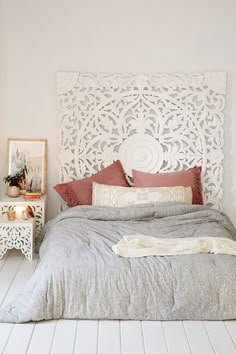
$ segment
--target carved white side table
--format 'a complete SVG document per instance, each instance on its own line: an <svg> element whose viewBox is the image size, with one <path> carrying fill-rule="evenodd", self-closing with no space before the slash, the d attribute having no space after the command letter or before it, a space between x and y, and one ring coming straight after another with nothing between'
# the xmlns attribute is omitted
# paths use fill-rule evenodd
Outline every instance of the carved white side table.
<svg viewBox="0 0 236 354"><path fill-rule="evenodd" d="M25 256L29 260L33 260L34 243L35 227L35 221L33 217L27 220L20 219L16 219L13 221L9 221L5 215L0 216L0 217L0 260L8 249L17 248L15 249L20 249Z"/></svg>
<svg viewBox="0 0 236 354"><path fill-rule="evenodd" d="M37 244L37 240L41 235L41 231L43 227L45 222L46 202L47 197L48 196L44 195L39 199L27 199L27 200L22 196L16 197L18 198L13 198L6 196L2 197L0 201L0 214L3 214L10 210L14 210L14 207L21 206L26 206L24 207L30 206L32 209L34 213L35 223L35 236L36 242Z"/></svg>

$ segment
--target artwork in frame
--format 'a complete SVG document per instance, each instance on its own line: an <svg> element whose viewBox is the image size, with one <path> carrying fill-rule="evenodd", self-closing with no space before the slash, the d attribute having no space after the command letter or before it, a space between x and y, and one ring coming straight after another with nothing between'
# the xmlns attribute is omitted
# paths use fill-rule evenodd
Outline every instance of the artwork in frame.
<svg viewBox="0 0 236 354"><path fill-rule="evenodd" d="M41 139L42 140L20 139L8 139L8 174L14 174L18 171L22 170L26 165L27 171L25 185L20 188L33 192L40 192L45 195L46 191L46 160L47 140Z"/></svg>

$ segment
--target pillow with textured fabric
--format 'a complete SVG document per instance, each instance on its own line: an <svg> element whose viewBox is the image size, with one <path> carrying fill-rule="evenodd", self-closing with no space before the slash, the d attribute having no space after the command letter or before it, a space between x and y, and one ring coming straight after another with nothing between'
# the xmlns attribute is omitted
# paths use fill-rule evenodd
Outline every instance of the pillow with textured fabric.
<svg viewBox="0 0 236 354"><path fill-rule="evenodd" d="M94 175L90 177L66 183L58 184L54 188L61 197L69 206L84 205L92 205L92 185L93 181L110 185L121 186L128 187L128 183L126 179L125 174L121 162L118 160L109 166L100 171Z"/></svg>
<svg viewBox="0 0 236 354"><path fill-rule="evenodd" d="M145 188L125 187L115 186L100 184L93 182L92 200L92 204L96 206L121 207L138 204L143 204L157 202L163 202L170 201L181 202L189 204L193 203L192 202L192 191L191 187L157 187Z"/></svg>
<svg viewBox="0 0 236 354"><path fill-rule="evenodd" d="M187 170L177 171L178 172L159 173L155 174L142 172L136 170L132 170L134 182L134 187L165 187L178 186L191 187L193 194L193 199L192 204L203 204L202 190L201 179L201 167L195 167Z"/></svg>

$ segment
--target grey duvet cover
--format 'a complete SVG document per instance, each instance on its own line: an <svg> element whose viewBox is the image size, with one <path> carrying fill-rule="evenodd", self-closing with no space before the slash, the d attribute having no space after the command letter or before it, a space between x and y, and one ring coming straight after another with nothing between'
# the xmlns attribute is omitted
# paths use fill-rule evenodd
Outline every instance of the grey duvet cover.
<svg viewBox="0 0 236 354"><path fill-rule="evenodd" d="M25 288L13 301L0 311L0 322L22 322L64 318L69 319L124 319L147 320L213 320L236 319L236 257L225 255L210 255L206 254L134 258L130 259L117 256L112 252L112 245L118 242L124 235L141 233L146 235L163 238L186 237L224 237L236 240L235 230L229 219L221 212L202 206L190 206L170 203L132 206L125 208L110 208L87 206L75 207L64 211L46 225L46 235L40 250L40 261L35 272Z"/></svg>

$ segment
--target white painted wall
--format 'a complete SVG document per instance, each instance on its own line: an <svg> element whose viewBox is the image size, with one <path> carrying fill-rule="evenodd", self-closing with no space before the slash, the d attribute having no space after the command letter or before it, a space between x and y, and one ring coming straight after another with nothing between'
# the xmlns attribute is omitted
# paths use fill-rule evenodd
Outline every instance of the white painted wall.
<svg viewBox="0 0 236 354"><path fill-rule="evenodd" d="M0 0L0 156L1 178L6 174L7 138L39 138L48 140L48 219L56 214L58 198L52 187L57 183L57 125L56 72L61 70L123 72L173 72L228 71L228 94L226 111L224 175L224 204L225 210L236 224L236 49L235 41L236 35L236 0L219 0L164 0L118 0L56 0ZM1 182L1 194L5 192L5 186Z"/></svg>

